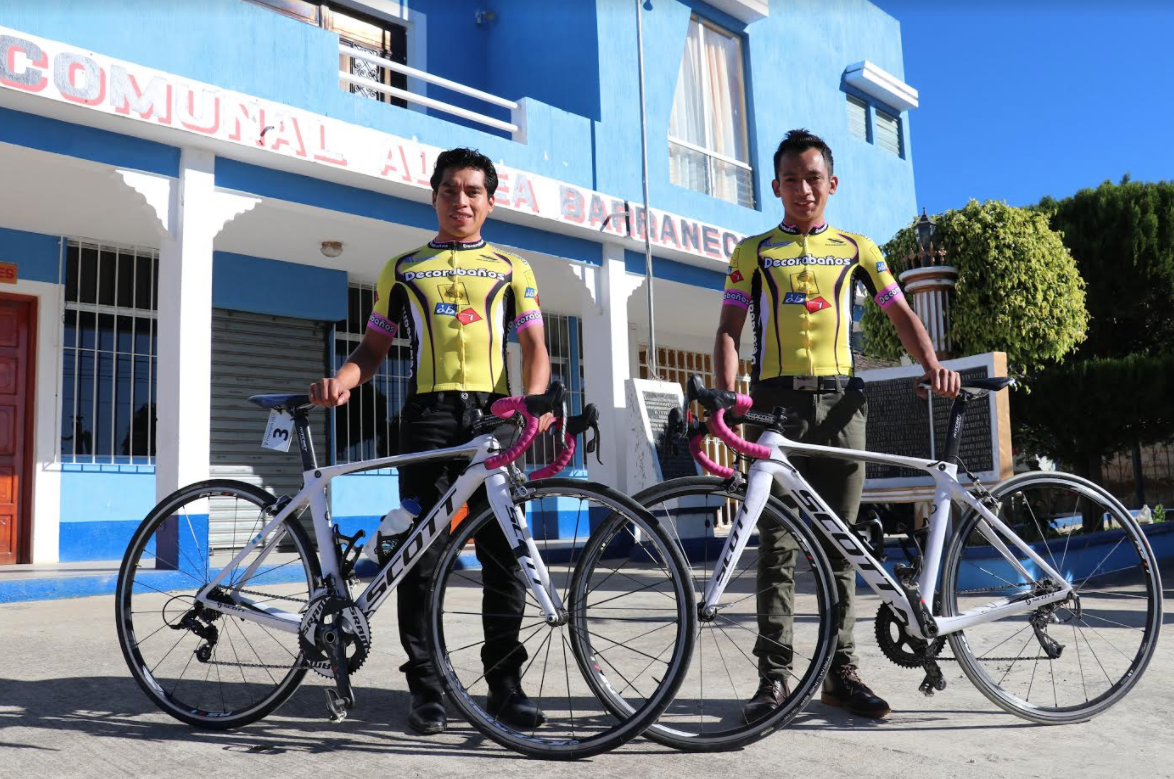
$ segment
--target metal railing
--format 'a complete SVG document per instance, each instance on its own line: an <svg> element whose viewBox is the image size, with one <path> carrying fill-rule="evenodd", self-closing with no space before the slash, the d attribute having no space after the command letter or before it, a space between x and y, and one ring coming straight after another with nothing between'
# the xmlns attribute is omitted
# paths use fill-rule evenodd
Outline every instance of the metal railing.
<svg viewBox="0 0 1174 779"><path fill-rule="evenodd" d="M340 81L367 89L376 91L385 95L456 116L510 133L516 133L519 129L517 124L507 122L473 111L382 83L367 77L350 73L340 64ZM518 107L517 102L496 96L476 89L393 61L363 49L340 42L339 47L340 54L365 61L418 80L498 106L514 110Z"/></svg>

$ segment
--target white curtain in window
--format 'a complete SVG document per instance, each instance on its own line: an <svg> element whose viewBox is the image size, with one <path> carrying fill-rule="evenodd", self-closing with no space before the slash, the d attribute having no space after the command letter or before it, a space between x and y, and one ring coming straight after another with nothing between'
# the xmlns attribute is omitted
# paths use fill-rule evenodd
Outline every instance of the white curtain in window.
<svg viewBox="0 0 1174 779"><path fill-rule="evenodd" d="M703 148L707 146L706 121L700 38L700 26L694 18L690 24L680 68L669 127L670 138L679 139ZM704 155L670 142L670 179L679 185L704 192L708 191L707 170L707 159Z"/></svg>
<svg viewBox="0 0 1174 779"><path fill-rule="evenodd" d="M710 149L725 156L744 161L747 156L742 105L743 83L738 40L707 26L704 32L704 52L710 95L707 105L710 111L709 124L711 131ZM711 193L717 197L733 202L738 202L739 168L715 158L712 162Z"/></svg>

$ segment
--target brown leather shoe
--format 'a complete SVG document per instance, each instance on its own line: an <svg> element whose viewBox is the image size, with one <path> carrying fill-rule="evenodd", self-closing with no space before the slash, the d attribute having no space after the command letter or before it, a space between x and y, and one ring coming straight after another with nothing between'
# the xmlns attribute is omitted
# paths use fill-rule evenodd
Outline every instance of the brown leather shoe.
<svg viewBox="0 0 1174 779"><path fill-rule="evenodd" d="M846 709L849 713L868 718L879 719L887 716L891 711L889 704L874 693L859 677L857 666L850 664L831 668L825 678L820 701L827 705Z"/></svg>
<svg viewBox="0 0 1174 779"><path fill-rule="evenodd" d="M790 694L789 686L786 680L774 680L762 677L757 693L743 706L743 715L748 724L767 716L778 708Z"/></svg>

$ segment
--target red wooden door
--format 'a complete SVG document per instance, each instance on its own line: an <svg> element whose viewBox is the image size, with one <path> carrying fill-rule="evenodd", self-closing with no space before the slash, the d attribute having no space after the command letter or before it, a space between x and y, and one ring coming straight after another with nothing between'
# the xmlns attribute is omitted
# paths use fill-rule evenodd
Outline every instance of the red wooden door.
<svg viewBox="0 0 1174 779"><path fill-rule="evenodd" d="M35 341L35 304L30 300L0 296L0 565L28 562L29 532L26 519L32 492L29 478L31 470L31 419L33 411L33 345Z"/></svg>

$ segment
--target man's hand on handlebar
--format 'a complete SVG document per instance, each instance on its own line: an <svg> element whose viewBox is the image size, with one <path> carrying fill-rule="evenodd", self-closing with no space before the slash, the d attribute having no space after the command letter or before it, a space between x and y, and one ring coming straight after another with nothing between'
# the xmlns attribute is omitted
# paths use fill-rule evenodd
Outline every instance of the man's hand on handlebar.
<svg viewBox="0 0 1174 779"><path fill-rule="evenodd" d="M337 378L324 378L310 385L310 401L312 405L328 408L344 405L349 400L350 390L343 385Z"/></svg>
<svg viewBox="0 0 1174 779"><path fill-rule="evenodd" d="M930 390L936 395L951 399L955 398L961 390L961 379L958 372L939 366L935 369L931 369L915 381L916 393L921 399L926 399Z"/></svg>

